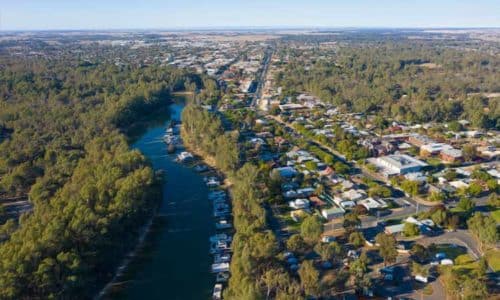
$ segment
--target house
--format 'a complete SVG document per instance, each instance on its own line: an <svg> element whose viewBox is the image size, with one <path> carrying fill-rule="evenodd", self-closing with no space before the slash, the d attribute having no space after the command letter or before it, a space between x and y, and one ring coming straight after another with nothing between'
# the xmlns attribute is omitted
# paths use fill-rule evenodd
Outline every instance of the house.
<svg viewBox="0 0 500 300"><path fill-rule="evenodd" d="M348 200L353 201L357 201L365 198L366 196L366 195L365 191L358 189L352 189L342 193L342 198Z"/></svg>
<svg viewBox="0 0 500 300"><path fill-rule="evenodd" d="M317 196L313 196L309 198L310 201L313 206L318 207L322 207L326 205L326 203L318 197Z"/></svg>
<svg viewBox="0 0 500 300"><path fill-rule="evenodd" d="M445 162L452 163L458 162L463 160L463 156L462 151L457 149L451 148L445 148L447 149L443 149L440 154L440 158Z"/></svg>
<svg viewBox="0 0 500 300"><path fill-rule="evenodd" d="M426 144L430 144L435 142L434 141L428 137L423 135L413 135L409 137L408 142L413 145L420 148L422 146Z"/></svg>
<svg viewBox="0 0 500 300"><path fill-rule="evenodd" d="M429 165L406 154L395 154L391 155L368 159L369 162L373 164L380 169L382 173L385 177L389 177L395 175L403 175L408 173L419 172L423 168Z"/></svg>
<svg viewBox="0 0 500 300"><path fill-rule="evenodd" d="M386 207L387 207L387 205L384 200L384 203L382 203L370 197L365 199L357 201L357 204L360 205L364 206L368 211L373 210L380 209Z"/></svg>
<svg viewBox="0 0 500 300"><path fill-rule="evenodd" d="M289 207L295 209L308 209L310 205L309 200L300 198L301 199L297 199L290 201L289 202Z"/></svg>
<svg viewBox="0 0 500 300"><path fill-rule="evenodd" d="M356 205L357 204L353 201L347 200L349 201L343 201L339 203L339 206L343 208L344 209L351 209L355 207Z"/></svg>
<svg viewBox="0 0 500 300"><path fill-rule="evenodd" d="M345 210L339 207L334 207L327 209L323 209L321 212L322 216L329 221L335 219L337 219L343 217Z"/></svg>
<svg viewBox="0 0 500 300"><path fill-rule="evenodd" d="M388 226L385 227L384 232L387 234L397 234L403 232L404 227L404 223L400 224L399 224Z"/></svg>
<svg viewBox="0 0 500 300"><path fill-rule="evenodd" d="M442 151L446 149L452 148L450 145L442 143L427 143L429 144L422 145L420 148L420 155L425 156L437 155L438 154Z"/></svg>
<svg viewBox="0 0 500 300"><path fill-rule="evenodd" d="M500 156L500 149L498 149L494 146L489 145L487 146L478 147L477 150L480 155L481 156L490 159L492 159Z"/></svg>
<svg viewBox="0 0 500 300"><path fill-rule="evenodd" d="M463 188L467 188L469 185L469 184L461 180L457 180L449 182L449 185L457 189Z"/></svg>

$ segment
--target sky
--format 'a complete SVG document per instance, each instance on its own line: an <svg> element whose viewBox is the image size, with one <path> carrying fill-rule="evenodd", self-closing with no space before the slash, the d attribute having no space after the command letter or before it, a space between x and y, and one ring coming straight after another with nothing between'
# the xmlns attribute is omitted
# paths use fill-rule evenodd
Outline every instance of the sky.
<svg viewBox="0 0 500 300"><path fill-rule="evenodd" d="M269 27L373 27L412 28L421 27L425 28L436 27L500 27L500 0L346 0L342 1L336 0L230 0L108 0L0 0L0 30L47 30L80 29L172 29L208 28Z"/></svg>

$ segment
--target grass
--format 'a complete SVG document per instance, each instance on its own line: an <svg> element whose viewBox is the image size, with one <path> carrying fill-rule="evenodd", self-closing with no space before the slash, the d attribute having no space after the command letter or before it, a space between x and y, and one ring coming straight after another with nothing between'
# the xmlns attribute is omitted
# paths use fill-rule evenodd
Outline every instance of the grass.
<svg viewBox="0 0 500 300"><path fill-rule="evenodd" d="M491 213L492 218L496 221L497 225L498 224L500 223L500 209L498 209L492 212Z"/></svg>
<svg viewBox="0 0 500 300"><path fill-rule="evenodd" d="M485 254L488 265L494 270L492 271L499 272L500 270L500 250L494 249L487 251Z"/></svg>

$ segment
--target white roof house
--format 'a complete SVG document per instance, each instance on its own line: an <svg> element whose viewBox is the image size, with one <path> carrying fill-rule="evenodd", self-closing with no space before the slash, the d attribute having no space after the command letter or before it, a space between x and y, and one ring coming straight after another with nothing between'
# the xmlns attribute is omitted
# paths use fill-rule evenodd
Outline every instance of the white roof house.
<svg viewBox="0 0 500 300"><path fill-rule="evenodd" d="M342 198L353 201L357 201L365 198L366 197L366 193L362 190L358 190L352 189L342 193Z"/></svg>
<svg viewBox="0 0 500 300"><path fill-rule="evenodd" d="M368 211L376 209L380 209L386 207L387 205L385 202L385 200L383 203L376 200L370 197L365 199L357 201L357 204L360 205L364 206Z"/></svg>
<svg viewBox="0 0 500 300"><path fill-rule="evenodd" d="M289 207L293 208L294 209L305 209L309 208L310 205L309 200L300 198L302 199L296 199L292 201L289 201Z"/></svg>
<svg viewBox="0 0 500 300"><path fill-rule="evenodd" d="M412 157L408 155L402 154L396 154L392 155L385 156L369 159L369 162L377 166L385 176L399 175L416 172L420 171L423 167L429 166L424 162L419 160Z"/></svg>

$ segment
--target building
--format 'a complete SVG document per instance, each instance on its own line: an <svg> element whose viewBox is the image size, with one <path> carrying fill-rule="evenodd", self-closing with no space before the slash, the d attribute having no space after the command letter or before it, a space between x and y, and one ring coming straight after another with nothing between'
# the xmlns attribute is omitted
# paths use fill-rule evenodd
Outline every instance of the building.
<svg viewBox="0 0 500 300"><path fill-rule="evenodd" d="M399 224L388 226L386 226L384 230L386 234L397 234L403 232L404 227L404 223L400 224Z"/></svg>
<svg viewBox="0 0 500 300"><path fill-rule="evenodd" d="M310 205L309 201L306 199L296 199L292 201L289 201L289 207L293 209L308 209Z"/></svg>
<svg viewBox="0 0 500 300"><path fill-rule="evenodd" d="M463 156L462 151L457 149L451 148L446 148L448 149L443 149L440 154L440 158L445 162L452 163L459 162L463 160Z"/></svg>
<svg viewBox="0 0 500 300"><path fill-rule="evenodd" d="M423 156L437 155L438 154L443 151L443 150L452 148L450 145L442 143L431 143L423 145L420 148L420 154Z"/></svg>
<svg viewBox="0 0 500 300"><path fill-rule="evenodd" d="M322 216L329 221L343 217L345 210L339 207L334 207L327 209L323 209L321 212Z"/></svg>
<svg viewBox="0 0 500 300"><path fill-rule="evenodd" d="M413 135L409 137L408 142L413 145L420 148L421 146L434 143L434 141L428 137L423 135Z"/></svg>
<svg viewBox="0 0 500 300"><path fill-rule="evenodd" d="M380 169L381 173L386 177L397 175L403 175L409 173L419 172L423 168L429 165L425 163L408 155L402 154L396 154L394 155L384 156L372 159L369 159L369 162L373 164Z"/></svg>
<svg viewBox="0 0 500 300"><path fill-rule="evenodd" d="M364 199L357 202L357 204L365 207L368 211L373 210L381 209L387 207L387 203L384 201L380 200L378 201L370 197L365 199Z"/></svg>

